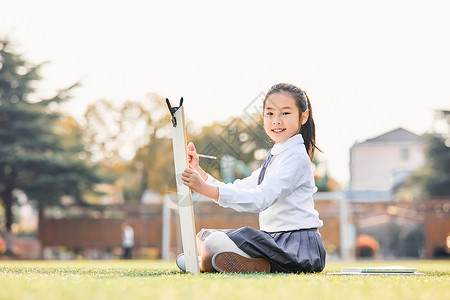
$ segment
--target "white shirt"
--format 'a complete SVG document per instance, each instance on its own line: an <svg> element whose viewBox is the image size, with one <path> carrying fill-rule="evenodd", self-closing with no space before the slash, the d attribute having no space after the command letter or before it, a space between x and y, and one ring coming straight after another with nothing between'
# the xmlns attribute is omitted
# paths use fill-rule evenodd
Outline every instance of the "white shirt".
<svg viewBox="0 0 450 300"><path fill-rule="evenodd" d="M301 134L297 134L285 141L274 145L271 151L273 156L269 165L266 170L264 179L260 185L257 184L261 168L254 171L249 177L226 184L215 179L209 173L206 183L219 187L219 198L217 203L223 207L229 207L237 211L259 213L259 222L261 231L273 232L322 227L323 223L314 207L314 202L312 196L317 190L314 180L312 166L303 141Z"/></svg>
<svg viewBox="0 0 450 300"><path fill-rule="evenodd" d="M134 246L134 231L132 227L131 226L127 226L123 229L123 233L122 246L130 248Z"/></svg>

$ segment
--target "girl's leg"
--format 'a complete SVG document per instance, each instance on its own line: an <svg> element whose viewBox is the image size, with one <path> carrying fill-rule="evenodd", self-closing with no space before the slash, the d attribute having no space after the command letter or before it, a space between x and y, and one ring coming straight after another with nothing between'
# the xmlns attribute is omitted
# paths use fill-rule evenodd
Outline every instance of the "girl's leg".
<svg viewBox="0 0 450 300"><path fill-rule="evenodd" d="M201 256L202 246L204 242L205 239L212 233L216 231L217 230L209 229L205 229L203 228L197 233L196 238L198 255Z"/></svg>

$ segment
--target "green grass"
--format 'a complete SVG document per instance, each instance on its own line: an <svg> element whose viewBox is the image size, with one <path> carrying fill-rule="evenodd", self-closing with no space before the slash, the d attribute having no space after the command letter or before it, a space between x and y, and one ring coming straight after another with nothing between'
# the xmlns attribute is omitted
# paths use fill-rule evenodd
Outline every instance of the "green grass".
<svg viewBox="0 0 450 300"><path fill-rule="evenodd" d="M0 299L375 299L379 300L398 299L450 299L450 261L371 261L347 263L330 261L322 274L199 274L195 275L180 273L173 262L133 260L135 261L0 261ZM382 266L385 265L400 265L418 268L425 276L339 276L325 275L330 272L339 272L341 268L352 266Z"/></svg>

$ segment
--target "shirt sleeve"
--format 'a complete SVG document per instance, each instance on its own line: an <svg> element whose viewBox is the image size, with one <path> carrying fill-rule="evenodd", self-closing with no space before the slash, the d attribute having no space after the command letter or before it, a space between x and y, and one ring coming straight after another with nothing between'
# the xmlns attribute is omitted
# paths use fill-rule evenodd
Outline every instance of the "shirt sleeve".
<svg viewBox="0 0 450 300"><path fill-rule="evenodd" d="M307 180L309 172L312 172L310 162L305 160L302 156L295 153L284 159L274 168L268 168L263 181L260 185L256 185L252 188L248 189L242 189L235 185L225 185L219 186L219 195L218 204L223 207L228 207L241 212L250 212L257 213L263 211L275 203L278 199L286 197Z"/></svg>
<svg viewBox="0 0 450 300"><path fill-rule="evenodd" d="M237 179L232 183L225 183L218 180L214 178L214 177L207 173L207 178L206 183L220 188L220 187L225 186L232 186L236 188L243 189L248 189L253 188L257 186L257 182L261 168L258 169L254 171L253 171L251 175L245 178L241 179Z"/></svg>

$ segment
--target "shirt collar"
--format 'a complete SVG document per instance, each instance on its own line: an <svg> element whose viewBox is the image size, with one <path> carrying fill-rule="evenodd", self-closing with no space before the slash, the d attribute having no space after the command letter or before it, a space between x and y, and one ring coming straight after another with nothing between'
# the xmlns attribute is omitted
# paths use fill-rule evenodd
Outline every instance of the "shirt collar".
<svg viewBox="0 0 450 300"><path fill-rule="evenodd" d="M297 134L280 143L275 144L271 150L271 154L274 155L276 155L288 149L289 148L298 144L303 144L304 142L303 138L301 134Z"/></svg>

